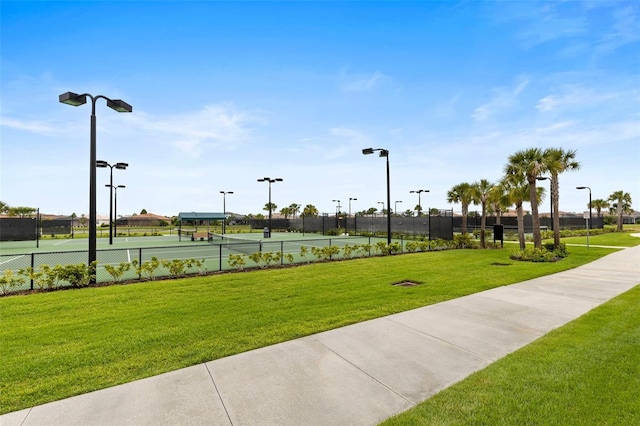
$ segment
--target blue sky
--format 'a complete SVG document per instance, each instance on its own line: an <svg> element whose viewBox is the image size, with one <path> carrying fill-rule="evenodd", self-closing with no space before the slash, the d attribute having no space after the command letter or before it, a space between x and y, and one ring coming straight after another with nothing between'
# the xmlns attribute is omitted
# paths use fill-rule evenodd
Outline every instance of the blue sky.
<svg viewBox="0 0 640 426"><path fill-rule="evenodd" d="M560 176L560 210L584 212L589 194L574 187L590 186L594 200L620 190L631 193L635 209L640 201L640 3L630 1L488 2L366 2L63 1L1 1L0 199L12 206L33 206L49 214L88 214L90 105L73 108L58 102L58 95L68 91L120 98L133 105L133 114L118 114L97 101L97 158L111 163L128 162L127 171L114 170L114 184L127 186L118 192L118 214L139 213L141 209L166 216L185 211L222 211L222 191L235 191L226 197L227 211L260 214L268 198L268 184L255 181L261 177L284 178L272 186L272 200L280 209L292 203L316 205L320 212L335 212L337 198L345 212L352 197L352 212L378 207L386 198L385 159L361 154L363 147L384 148L390 151L392 205L400 210L413 209L419 199L410 190L429 189L421 198L423 208L450 208L445 193L459 182L497 181L510 154L529 147L575 149L582 169ZM108 169L98 169L98 215L109 215Z"/></svg>

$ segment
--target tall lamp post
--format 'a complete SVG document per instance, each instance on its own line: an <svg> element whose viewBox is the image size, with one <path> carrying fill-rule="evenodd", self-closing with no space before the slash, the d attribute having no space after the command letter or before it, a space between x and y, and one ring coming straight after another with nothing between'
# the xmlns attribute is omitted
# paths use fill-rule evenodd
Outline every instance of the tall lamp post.
<svg viewBox="0 0 640 426"><path fill-rule="evenodd" d="M115 186L109 184L105 184L105 187L110 187L113 189L114 193L114 197L113 216L114 217L113 224L113 237L116 238L117 236L117 189L119 188L123 189L127 187L125 185L121 185Z"/></svg>
<svg viewBox="0 0 640 426"><path fill-rule="evenodd" d="M375 151L379 151L379 157L386 157L386 168L387 190L387 206L389 207L387 211L387 243L391 245L391 222L390 207L391 203L390 190L390 180L389 157L389 152L387 149L377 148L376 149L370 148L366 148L361 151L365 155L373 154Z"/></svg>
<svg viewBox="0 0 640 426"><path fill-rule="evenodd" d="M394 213L397 217L397 205L398 203L402 203L404 201L395 201L394 206Z"/></svg>
<svg viewBox="0 0 640 426"><path fill-rule="evenodd" d="M105 161L99 160L96 163L96 167L101 168L110 168L110 185L104 185L110 187L110 201L109 224L109 244L112 245L113 241L113 225L112 227L113 221L113 168L124 170L128 167L128 163L119 162L112 165Z"/></svg>
<svg viewBox="0 0 640 426"><path fill-rule="evenodd" d="M92 109L90 121L90 174L89 201L89 242L88 263L89 265L96 260L96 198L96 172L95 168L96 164L96 120L95 109L96 101L101 98L107 100L107 106L118 112L132 112L132 106L124 101L118 99L114 100L102 95L93 96L87 93L79 95L72 92L67 92L59 95L59 102L74 106L79 106L87 103L87 96L91 99L92 105ZM95 275L90 281L95 283Z"/></svg>
<svg viewBox="0 0 640 426"><path fill-rule="evenodd" d="M231 191L220 191L220 192L223 196L223 214L225 217L223 221L222 232L223 236L225 234L226 220L226 195L228 194L232 194L235 192Z"/></svg>
<svg viewBox="0 0 640 426"><path fill-rule="evenodd" d="M269 213L269 231L268 236L270 237L271 235L272 223L272 213L271 192L271 184L275 182L281 182L284 180L281 178L277 178L263 177L265 178L257 179L258 182L268 182L269 188L269 197L268 201Z"/></svg>
<svg viewBox="0 0 640 426"><path fill-rule="evenodd" d="M551 223L550 228L552 231L554 226L553 221L553 196L552 191L553 189L551 185L551 180L549 177L537 177L536 179L540 181L546 180L550 180L550 188L549 192L550 196L550 219Z"/></svg>
<svg viewBox="0 0 640 426"><path fill-rule="evenodd" d="M351 201L357 201L357 198L351 198L350 196L349 201L349 218L351 215Z"/></svg>
<svg viewBox="0 0 640 426"><path fill-rule="evenodd" d="M428 190L420 189L418 190L411 190L410 193L417 193L418 195L418 208L419 206L418 213L418 217L422 216L421 215L422 208L421 203L421 193L424 192L431 192Z"/></svg>
<svg viewBox="0 0 640 426"><path fill-rule="evenodd" d="M589 193L589 222L587 225L587 247L589 247L589 229L591 228L592 224L592 201L591 188L586 186L579 186L575 188L579 190L588 189Z"/></svg>
<svg viewBox="0 0 640 426"><path fill-rule="evenodd" d="M334 202L336 202L336 228L340 228L339 223L339 215L341 206L340 205L340 200L335 200L335 199L331 201Z"/></svg>

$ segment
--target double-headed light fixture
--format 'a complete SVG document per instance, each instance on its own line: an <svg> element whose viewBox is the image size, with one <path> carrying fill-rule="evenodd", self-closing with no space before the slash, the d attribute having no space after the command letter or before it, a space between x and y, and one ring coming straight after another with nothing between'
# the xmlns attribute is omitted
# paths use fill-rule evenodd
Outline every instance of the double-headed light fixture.
<svg viewBox="0 0 640 426"><path fill-rule="evenodd" d="M110 168L110 184L105 185L106 187L110 187L110 199L109 222L109 244L112 245L114 232L113 233L114 210L114 206L113 204L114 200L113 189L114 191L113 178L113 169L125 170L128 166L128 163L119 162L112 165L105 161L99 160L95 163L97 168Z"/></svg>
<svg viewBox="0 0 640 426"><path fill-rule="evenodd" d="M91 98L92 109L90 123L90 177L89 200L89 240L88 263L89 265L96 260L96 167L96 122L95 107L97 99L106 99L108 107L118 112L132 112L132 106L122 100L116 99L111 99L105 96L101 95L94 96L88 93L78 94L71 92L67 92L59 95L59 102L73 106L79 106L87 103L87 97ZM95 281L94 277L91 281Z"/></svg>
<svg viewBox="0 0 640 426"><path fill-rule="evenodd" d="M269 229L268 236L270 237L271 236L272 224L272 214L271 191L271 184L277 182L281 182L284 180L281 178L275 178L266 177L262 178L256 180L259 182L268 182L269 186L269 196L268 200L269 222L268 221Z"/></svg>
<svg viewBox="0 0 640 426"><path fill-rule="evenodd" d="M418 195L418 217L422 216L421 215L422 208L421 201L421 193L424 192L430 192L429 190L421 189L417 190L411 190L410 193L417 193Z"/></svg>
<svg viewBox="0 0 640 426"><path fill-rule="evenodd" d="M389 158L389 152L387 149L377 148L366 148L362 150L363 155L368 155L372 154L376 151L379 151L379 157L386 157L386 168L387 190L387 243L391 245L391 219L390 208L391 204L390 189L390 181Z"/></svg>
<svg viewBox="0 0 640 426"><path fill-rule="evenodd" d="M225 216L222 223L222 235L226 234L225 233L226 225L226 195L229 194L234 194L234 192L232 191L220 191L220 192L223 196L223 215Z"/></svg>

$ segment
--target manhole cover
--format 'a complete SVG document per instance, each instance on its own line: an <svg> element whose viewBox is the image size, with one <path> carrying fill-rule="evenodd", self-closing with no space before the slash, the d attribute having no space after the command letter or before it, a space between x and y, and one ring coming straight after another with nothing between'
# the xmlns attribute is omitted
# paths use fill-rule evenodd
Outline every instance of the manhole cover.
<svg viewBox="0 0 640 426"><path fill-rule="evenodd" d="M405 280L397 283L394 283L393 286L397 286L410 287L419 285L419 283Z"/></svg>

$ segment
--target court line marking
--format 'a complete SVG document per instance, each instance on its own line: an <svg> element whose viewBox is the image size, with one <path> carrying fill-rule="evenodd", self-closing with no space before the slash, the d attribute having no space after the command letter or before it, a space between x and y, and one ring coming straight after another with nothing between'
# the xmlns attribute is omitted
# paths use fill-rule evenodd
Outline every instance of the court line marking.
<svg viewBox="0 0 640 426"><path fill-rule="evenodd" d="M17 257L14 257L14 258L1 262L0 263L1 264L3 264L15 261L21 258L26 257L26 255L21 255Z"/></svg>

